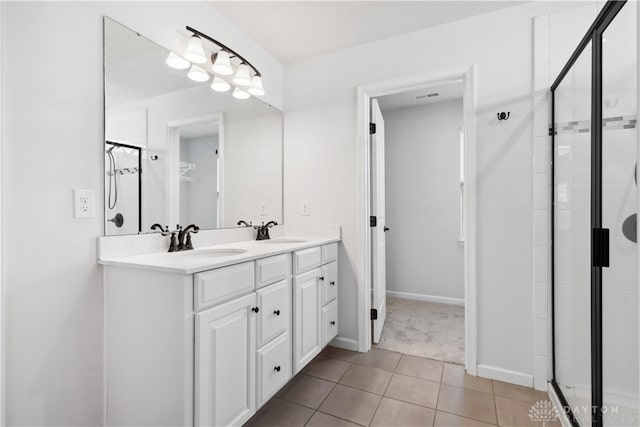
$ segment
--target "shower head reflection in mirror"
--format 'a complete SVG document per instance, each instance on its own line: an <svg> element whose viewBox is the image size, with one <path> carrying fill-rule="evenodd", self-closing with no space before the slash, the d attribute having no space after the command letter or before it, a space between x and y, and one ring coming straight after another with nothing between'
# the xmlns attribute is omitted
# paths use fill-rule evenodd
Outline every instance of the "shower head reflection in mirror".
<svg viewBox="0 0 640 427"><path fill-rule="evenodd" d="M230 92L222 93L213 91L208 84L194 82L185 77L187 70L179 70L168 67L165 62L168 50L110 19L105 17L105 132L107 141L134 146L141 148L140 187L120 176L116 176L118 196L115 209L124 216L124 226L118 229L110 220L116 213L108 208L114 204L115 183L111 184L111 205L109 205L109 180L105 179L105 230L107 235L149 232L152 224L197 224L203 229L236 227L239 219L259 223L273 220L283 224L282 193L283 183L282 112L254 97L243 101L236 100ZM123 209L126 200L135 200L139 194L140 228L134 226L138 221ZM105 151L105 178L110 170L110 155ZM120 168L119 149L114 149L116 168ZM212 75L211 64L201 64Z"/></svg>

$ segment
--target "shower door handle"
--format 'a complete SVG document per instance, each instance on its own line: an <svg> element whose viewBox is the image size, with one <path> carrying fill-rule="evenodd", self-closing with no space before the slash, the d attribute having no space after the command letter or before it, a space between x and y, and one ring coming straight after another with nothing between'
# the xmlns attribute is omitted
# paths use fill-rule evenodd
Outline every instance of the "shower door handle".
<svg viewBox="0 0 640 427"><path fill-rule="evenodd" d="M390 230L390 228L385 226L383 229L384 232L386 232Z"/></svg>

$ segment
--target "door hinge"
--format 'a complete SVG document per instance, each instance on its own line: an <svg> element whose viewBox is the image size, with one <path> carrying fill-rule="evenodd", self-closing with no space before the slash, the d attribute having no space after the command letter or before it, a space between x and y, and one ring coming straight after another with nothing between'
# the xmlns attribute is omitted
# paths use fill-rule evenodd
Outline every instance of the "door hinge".
<svg viewBox="0 0 640 427"><path fill-rule="evenodd" d="M377 217L375 216L370 216L370 227L376 227L377 225Z"/></svg>
<svg viewBox="0 0 640 427"><path fill-rule="evenodd" d="M378 313L377 309L371 309L371 320L377 320L378 318Z"/></svg>
<svg viewBox="0 0 640 427"><path fill-rule="evenodd" d="M609 267L609 229L603 228L594 228L592 231L592 263L594 267Z"/></svg>
<svg viewBox="0 0 640 427"><path fill-rule="evenodd" d="M369 130L370 134L376 134L376 124L374 123L370 123Z"/></svg>

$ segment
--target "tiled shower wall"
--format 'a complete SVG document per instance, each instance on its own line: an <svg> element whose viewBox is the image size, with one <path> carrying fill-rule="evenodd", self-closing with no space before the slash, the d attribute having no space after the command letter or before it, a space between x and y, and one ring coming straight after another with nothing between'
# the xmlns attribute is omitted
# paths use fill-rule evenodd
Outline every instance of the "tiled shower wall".
<svg viewBox="0 0 640 427"><path fill-rule="evenodd" d="M533 206L534 210L533 235L533 320L533 358L532 362L535 389L546 390L551 371L551 294L550 290L551 274L551 236L550 231L551 209L551 142L549 131L551 123L550 86L565 64L597 15L603 3L594 3L586 6L573 7L565 11L539 16L534 19L533 28L534 34L533 111L534 115L533 132L533 172Z"/></svg>

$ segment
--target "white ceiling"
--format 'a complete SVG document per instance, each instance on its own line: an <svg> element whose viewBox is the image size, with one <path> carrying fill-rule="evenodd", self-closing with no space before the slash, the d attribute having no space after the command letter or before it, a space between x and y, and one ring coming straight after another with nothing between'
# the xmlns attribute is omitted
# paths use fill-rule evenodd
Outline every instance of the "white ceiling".
<svg viewBox="0 0 640 427"><path fill-rule="evenodd" d="M444 1L388 1L214 1L207 3L228 19L237 27L272 54L281 62L286 64L317 55L324 54L461 19L490 12L524 3L524 1L486 1L482 0Z"/></svg>
<svg viewBox="0 0 640 427"><path fill-rule="evenodd" d="M463 82L460 80L430 86L426 86L422 88L396 94L388 95L377 98L380 108L382 112L403 108L419 107L430 104L457 99L461 99L463 94ZM433 96L424 97L429 94ZM418 99L415 98L417 95Z"/></svg>

